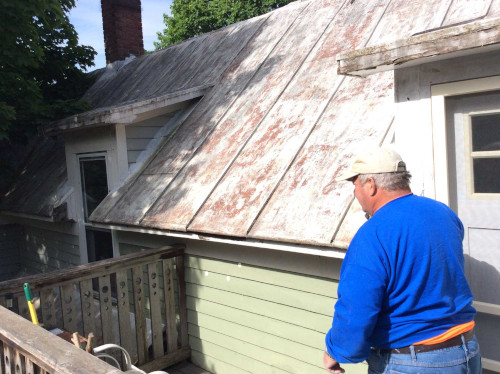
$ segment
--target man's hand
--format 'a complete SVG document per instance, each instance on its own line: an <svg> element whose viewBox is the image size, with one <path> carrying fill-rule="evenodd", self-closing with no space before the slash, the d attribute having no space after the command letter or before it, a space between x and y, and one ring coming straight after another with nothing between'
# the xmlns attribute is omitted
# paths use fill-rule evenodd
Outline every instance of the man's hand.
<svg viewBox="0 0 500 374"><path fill-rule="evenodd" d="M324 366L328 373L337 374L344 373L345 371L339 364L335 359L334 359L325 351L323 358L323 360Z"/></svg>

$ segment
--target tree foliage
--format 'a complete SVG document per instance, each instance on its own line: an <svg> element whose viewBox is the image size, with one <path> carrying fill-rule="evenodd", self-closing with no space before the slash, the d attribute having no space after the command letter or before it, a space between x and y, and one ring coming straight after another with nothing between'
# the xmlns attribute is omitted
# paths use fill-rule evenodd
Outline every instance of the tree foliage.
<svg viewBox="0 0 500 374"><path fill-rule="evenodd" d="M86 109L89 105L79 100L92 81L83 70L94 65L93 60L96 53L92 47L79 45L77 34L68 17L69 10L75 6L75 0L26 0L20 1L0 0L0 84L0 138L11 143L24 142L28 136L36 131L36 127Z"/></svg>
<svg viewBox="0 0 500 374"><path fill-rule="evenodd" d="M215 30L233 23L251 18L268 12L285 5L295 0L173 0L171 7L172 17L164 13L164 23L166 27L163 31L157 33L158 41L154 43L156 50L160 49L187 39L191 37Z"/></svg>

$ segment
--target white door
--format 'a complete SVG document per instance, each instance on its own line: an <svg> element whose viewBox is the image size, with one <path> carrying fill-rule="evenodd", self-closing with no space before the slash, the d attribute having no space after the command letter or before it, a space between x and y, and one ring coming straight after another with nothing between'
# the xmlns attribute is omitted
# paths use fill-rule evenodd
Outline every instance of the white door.
<svg viewBox="0 0 500 374"><path fill-rule="evenodd" d="M476 333L480 342L482 352L487 367L495 372L500 372L500 91L486 93L447 97L446 102L447 136L449 165L450 205L457 213L463 222L465 230L464 248L467 275L479 313L476 319Z"/></svg>

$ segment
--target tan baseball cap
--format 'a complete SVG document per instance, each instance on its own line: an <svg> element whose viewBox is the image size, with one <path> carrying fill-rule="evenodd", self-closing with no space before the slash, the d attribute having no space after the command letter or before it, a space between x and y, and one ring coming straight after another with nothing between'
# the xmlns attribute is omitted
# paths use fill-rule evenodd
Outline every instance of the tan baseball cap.
<svg viewBox="0 0 500 374"><path fill-rule="evenodd" d="M387 147L371 147L360 152L351 167L349 171L336 178L336 181L349 180L360 174L376 174L383 173L402 172L406 171L406 165L399 154L391 148Z"/></svg>

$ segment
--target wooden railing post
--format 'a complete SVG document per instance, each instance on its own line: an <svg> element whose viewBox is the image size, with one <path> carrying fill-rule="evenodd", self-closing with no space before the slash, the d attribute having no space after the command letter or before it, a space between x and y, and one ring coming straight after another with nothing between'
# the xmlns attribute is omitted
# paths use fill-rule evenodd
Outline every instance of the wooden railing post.
<svg viewBox="0 0 500 374"><path fill-rule="evenodd" d="M3 346L4 358L4 369L6 374L25 373L27 369L34 373L36 366L41 372L45 371L53 374L120 374L124 372L109 365L103 361L91 355L38 326L35 325L5 308L0 306L0 340Z"/></svg>
<svg viewBox="0 0 500 374"><path fill-rule="evenodd" d="M161 370L190 356L187 328L186 289L184 273L183 244L155 249L146 250L117 258L105 260L68 269L4 282L0 282L0 303L7 304L18 314L27 309L22 284L29 283L38 305L37 314L45 328L57 328L66 330L65 334L77 332L87 337L89 333L93 333L97 345L108 343L117 343L127 350L136 365L147 371ZM176 259L176 268L179 296L180 332L177 332L173 260ZM20 360L21 365L25 362L29 370L29 361ZM10 347L8 342L4 347ZM0 325L4 322L0 318Z"/></svg>

